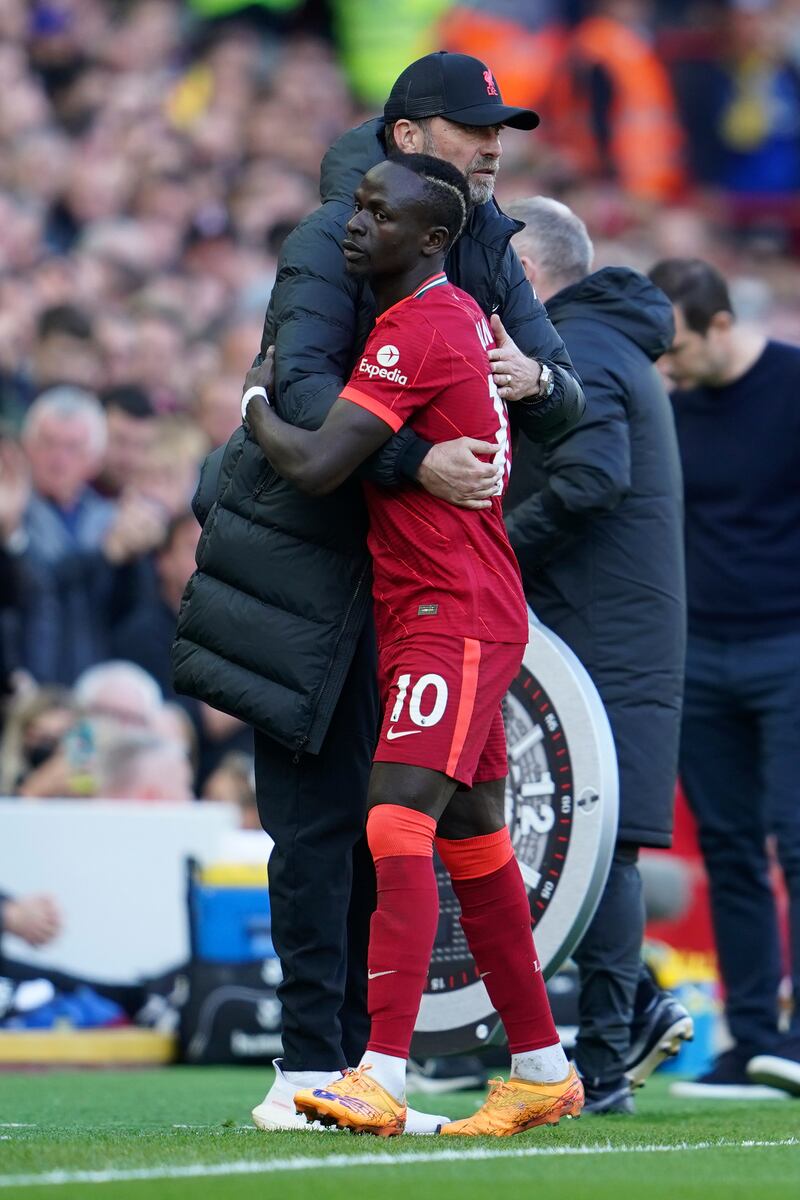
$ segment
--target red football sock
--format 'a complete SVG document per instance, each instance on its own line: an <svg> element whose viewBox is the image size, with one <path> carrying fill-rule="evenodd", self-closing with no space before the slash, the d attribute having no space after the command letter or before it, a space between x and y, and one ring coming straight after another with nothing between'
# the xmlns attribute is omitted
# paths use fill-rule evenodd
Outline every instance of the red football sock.
<svg viewBox="0 0 800 1200"><path fill-rule="evenodd" d="M451 876L454 889L461 906L461 923L470 949L493 1005L503 1022L512 1054L549 1046L559 1042L534 944L528 898L506 829L485 837L457 840L436 838L436 846Z"/></svg>
<svg viewBox="0 0 800 1200"><path fill-rule="evenodd" d="M400 1058L407 1058L433 948L439 913L438 892L433 864L433 840L436 826L432 818L401 806L380 805L370 811L367 823L368 842L375 861L377 881L377 908L371 919L368 958L368 1007L371 1019L371 1033L367 1049Z"/></svg>

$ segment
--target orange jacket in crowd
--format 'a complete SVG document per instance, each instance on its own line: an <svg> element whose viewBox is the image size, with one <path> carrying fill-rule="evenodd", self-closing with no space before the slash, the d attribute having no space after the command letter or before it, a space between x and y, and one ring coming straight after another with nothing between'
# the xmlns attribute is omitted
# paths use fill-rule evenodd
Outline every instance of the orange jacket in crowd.
<svg viewBox="0 0 800 1200"><path fill-rule="evenodd" d="M687 184L683 163L683 136L667 71L647 42L624 24L601 15L585 19L572 29L551 25L537 32L471 9L455 7L440 24L440 43L447 48L474 55L489 63L500 81L505 102L535 108L542 116L541 135L557 149L573 172L581 177L603 177L611 173L628 193L640 199L663 202L675 198ZM592 80L599 76L605 81L608 98L605 114L606 136L599 136L593 116Z"/></svg>

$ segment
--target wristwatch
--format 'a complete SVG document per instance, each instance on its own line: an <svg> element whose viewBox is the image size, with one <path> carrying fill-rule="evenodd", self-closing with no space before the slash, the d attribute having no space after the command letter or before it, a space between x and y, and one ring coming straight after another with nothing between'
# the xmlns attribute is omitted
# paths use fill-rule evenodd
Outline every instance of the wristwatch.
<svg viewBox="0 0 800 1200"><path fill-rule="evenodd" d="M552 395L555 385L555 378L554 373L550 367L543 363L541 366L536 399L540 400L548 398Z"/></svg>

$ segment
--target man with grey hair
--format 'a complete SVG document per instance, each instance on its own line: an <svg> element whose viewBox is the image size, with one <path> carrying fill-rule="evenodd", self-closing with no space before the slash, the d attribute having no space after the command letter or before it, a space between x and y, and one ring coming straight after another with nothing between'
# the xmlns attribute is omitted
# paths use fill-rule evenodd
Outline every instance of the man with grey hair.
<svg viewBox="0 0 800 1200"><path fill-rule="evenodd" d="M180 743L160 737L152 733L124 731L102 739L97 751L95 782L95 794L98 799L130 801L163 802L184 802L193 800L191 767L184 748Z"/></svg>
<svg viewBox="0 0 800 1200"><path fill-rule="evenodd" d="M28 584L28 601L21 615L21 640L23 664L41 681L71 684L79 671L103 655L96 639L103 623L96 617L101 590L109 584L109 572L103 568L102 547L114 524L116 506L95 494L89 485L101 466L106 443L106 419L99 401L92 393L73 386L59 386L42 393L29 408L22 428L21 441L30 470L30 497L19 528L13 535L12 546L20 556Z"/></svg>
<svg viewBox="0 0 800 1200"><path fill-rule="evenodd" d="M99 496L90 485L100 469L107 441L106 417L95 394L66 384L43 392L31 405L22 428L21 443L28 464L27 501L17 507L13 528L4 529L6 550L15 556L21 580L22 601L13 617L13 639L20 646L21 664L41 681L70 684L83 669L107 656L107 621L120 579L116 568L133 561L161 537L164 521L141 501L132 500L121 506ZM132 578L124 582L128 593L140 582Z"/></svg>
<svg viewBox="0 0 800 1200"><path fill-rule="evenodd" d="M105 414L95 394L76 387L64 385L50 389L40 394L30 407L23 424L22 441L29 458L34 489L52 500L63 510L72 510L79 504L87 485L99 468L106 446L107 432Z"/></svg>
<svg viewBox="0 0 800 1200"><path fill-rule="evenodd" d="M672 342L673 324L670 302L647 278L626 267L607 267L592 274L593 247L584 223L562 203L541 197L507 205L507 213L526 224L513 240L527 276L543 301L582 379L588 406L579 424L555 443L540 448L522 436L515 457L506 506L508 533L520 563L527 598L537 616L563 639L585 664L603 700L614 734L620 777L620 819L617 843L608 881L596 913L575 956L580 972L579 1028L575 1058L586 1088L586 1112L633 1112L631 1084L641 1084L658 1063L692 1033L691 1019L674 998L658 990L640 963L645 918L637 860L640 847L670 845L681 704L685 617L680 466L670 404L654 362Z"/></svg>
<svg viewBox="0 0 800 1200"><path fill-rule="evenodd" d="M526 227L514 237L513 242L530 282L534 283L533 276L539 277L539 286L534 285L540 299L584 278L590 274L594 258L594 247L585 224L567 205L547 197L536 197L526 200L520 200L506 205L506 211Z"/></svg>
<svg viewBox="0 0 800 1200"><path fill-rule="evenodd" d="M106 718L126 727L155 730L163 708L163 697L158 682L136 663L119 659L103 662L87 669L76 681L73 691L75 702L86 716L98 718Z"/></svg>

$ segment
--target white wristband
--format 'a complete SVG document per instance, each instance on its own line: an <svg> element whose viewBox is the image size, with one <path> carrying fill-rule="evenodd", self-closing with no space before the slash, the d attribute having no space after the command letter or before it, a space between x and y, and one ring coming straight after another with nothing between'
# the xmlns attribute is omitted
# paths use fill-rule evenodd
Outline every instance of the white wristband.
<svg viewBox="0 0 800 1200"><path fill-rule="evenodd" d="M266 389L262 386L252 386L243 394L241 406L242 419L246 421L247 410L250 399L256 395L262 396L266 403L269 404L269 398Z"/></svg>

